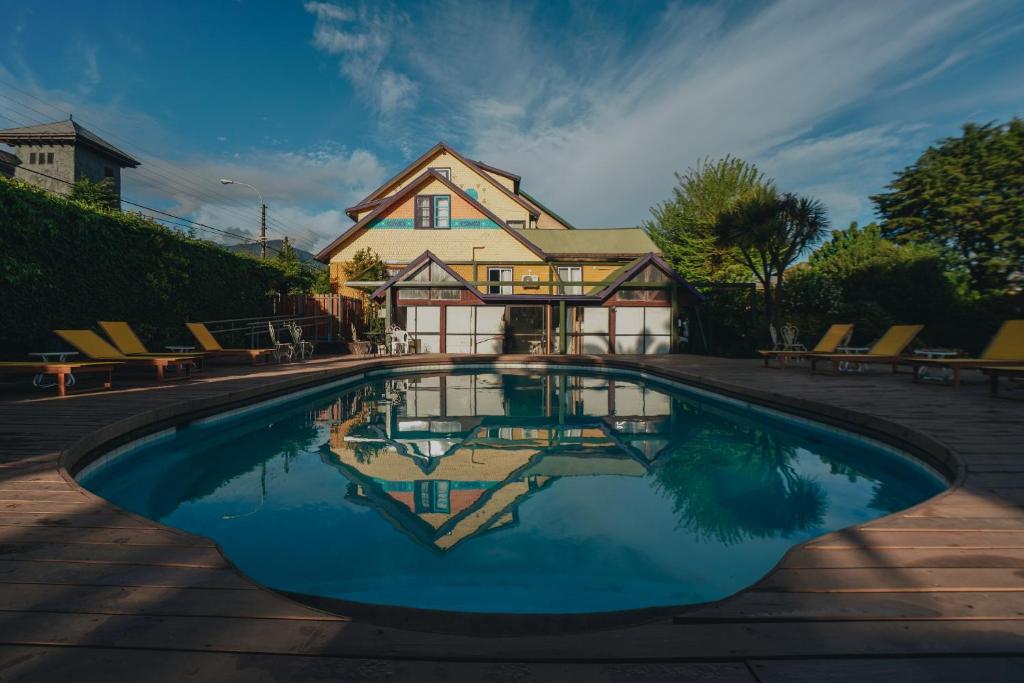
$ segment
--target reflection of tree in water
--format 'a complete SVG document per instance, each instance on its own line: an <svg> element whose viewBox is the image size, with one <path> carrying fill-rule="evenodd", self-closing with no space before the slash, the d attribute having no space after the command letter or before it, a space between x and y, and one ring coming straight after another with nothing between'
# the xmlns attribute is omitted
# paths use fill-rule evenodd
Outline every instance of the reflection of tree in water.
<svg viewBox="0 0 1024 683"><path fill-rule="evenodd" d="M827 495L818 483L796 473L791 464L796 455L796 446L780 443L778 437L755 427L746 427L701 415L700 427L679 443L654 471L657 485L671 497L682 525L706 540L734 543L750 538L787 537L822 524L827 507Z"/></svg>
<svg viewBox="0 0 1024 683"><path fill-rule="evenodd" d="M377 416L376 403L384 387L379 383L373 383L360 387L340 398L340 421L332 429L336 438L342 439L346 436L375 439L380 437L380 432L371 425ZM346 443L346 447L351 449L359 463L368 464L385 452L387 447L379 443L372 443L356 441Z"/></svg>

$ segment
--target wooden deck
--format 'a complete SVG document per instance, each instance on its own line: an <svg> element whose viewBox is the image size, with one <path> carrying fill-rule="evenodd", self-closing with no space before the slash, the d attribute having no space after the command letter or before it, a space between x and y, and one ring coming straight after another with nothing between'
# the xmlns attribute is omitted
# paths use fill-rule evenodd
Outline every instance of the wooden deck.
<svg viewBox="0 0 1024 683"><path fill-rule="evenodd" d="M1021 680L1024 658L1024 401L989 397L985 378L971 376L961 389L912 383L908 375L876 370L867 376L812 376L807 369L765 370L759 362L673 356L652 358L607 357L600 361L653 370L693 383L848 424L958 468L961 482L955 489L913 509L852 529L827 535L794 550L760 583L725 601L641 625L558 636L469 637L386 628L313 610L255 585L232 568L212 543L118 510L77 486L61 469L61 462L156 423L317 381L381 361L338 358L282 367L212 369L195 381L168 386L116 383L113 391L59 398L28 392L0 394L0 680L280 680L299 679L477 681L790 681L903 680Z"/></svg>

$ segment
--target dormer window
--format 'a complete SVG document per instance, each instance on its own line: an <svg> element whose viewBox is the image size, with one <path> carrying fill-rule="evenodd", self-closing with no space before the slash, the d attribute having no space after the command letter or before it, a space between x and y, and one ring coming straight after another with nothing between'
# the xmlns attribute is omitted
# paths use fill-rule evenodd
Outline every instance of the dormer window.
<svg viewBox="0 0 1024 683"><path fill-rule="evenodd" d="M450 195L416 195L415 200L415 219L414 228L419 229L449 229L451 224L450 209L451 200Z"/></svg>
<svg viewBox="0 0 1024 683"><path fill-rule="evenodd" d="M442 176L447 180L451 181L451 169L447 167L429 167L428 170L436 172Z"/></svg>

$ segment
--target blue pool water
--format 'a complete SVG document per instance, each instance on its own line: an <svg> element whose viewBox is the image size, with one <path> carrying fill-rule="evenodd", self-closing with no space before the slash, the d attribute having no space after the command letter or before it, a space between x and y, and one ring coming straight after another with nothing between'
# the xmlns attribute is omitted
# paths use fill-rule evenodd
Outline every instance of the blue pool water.
<svg viewBox="0 0 1024 683"><path fill-rule="evenodd" d="M489 613L580 613L693 603L722 598L759 580L793 544L914 505L943 490L945 482L917 462L856 437L714 397L645 382L630 375L510 371L395 375L312 393L216 419L198 422L94 463L79 475L82 485L130 511L215 540L237 566L258 582L281 590L375 604Z"/></svg>

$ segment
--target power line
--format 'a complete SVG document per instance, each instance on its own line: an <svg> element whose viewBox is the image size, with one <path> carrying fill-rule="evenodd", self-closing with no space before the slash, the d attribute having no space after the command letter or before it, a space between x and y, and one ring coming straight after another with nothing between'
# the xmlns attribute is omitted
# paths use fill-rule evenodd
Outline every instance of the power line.
<svg viewBox="0 0 1024 683"><path fill-rule="evenodd" d="M196 194L218 205L220 210L240 217L247 222L251 220L255 221L258 214L255 209L249 208L243 204L244 210L254 212L253 216L243 214L232 203L241 203L240 199L233 198L226 194L214 194L180 173L170 164L149 151L121 136L92 123L79 119L91 127L116 140L119 138L132 147L140 150L150 157L148 161L154 168L142 167L146 170L135 172L150 177L154 175L161 177L170 188L186 196ZM288 237L291 243L308 246L312 251L316 245L310 240L299 239L287 233L288 227L275 217L268 215L268 221L276 226L284 237ZM0 81L5 86L28 97L61 114L70 114L55 105L6 81ZM32 106L0 92L0 96L21 107L44 117L44 122L49 115ZM179 180L194 189L189 189L175 184ZM166 172L159 171L161 166L167 168ZM17 121L5 116L7 120L17 123Z"/></svg>
<svg viewBox="0 0 1024 683"><path fill-rule="evenodd" d="M137 169L133 172L151 179L155 176L162 178L172 191L171 194L179 194L191 197L192 194L196 194L219 205L222 210L234 214L247 222L258 220L258 211L251 216L242 214L239 210L229 205L223 206L231 202L227 198L210 194L201 189L195 190L184 188L174 183L178 182L173 177L162 172L158 168L150 168L143 164L142 169ZM44 123L49 119L48 115L7 95L0 93L0 98L6 99L20 107L36 113L46 118L39 120L30 117L26 120L30 124ZM4 117L20 125L25 125L25 122ZM0 103L9 112L14 111L10 106ZM153 185L159 185L161 181L157 180ZM51 104L56 111L62 111ZM152 164L153 159L146 162Z"/></svg>

